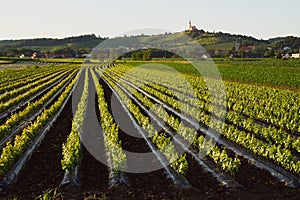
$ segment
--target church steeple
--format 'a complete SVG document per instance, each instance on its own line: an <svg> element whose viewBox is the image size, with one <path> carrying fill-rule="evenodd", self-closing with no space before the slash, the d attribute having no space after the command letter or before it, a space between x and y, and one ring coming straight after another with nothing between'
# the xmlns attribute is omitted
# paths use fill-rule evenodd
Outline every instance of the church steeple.
<svg viewBox="0 0 300 200"><path fill-rule="evenodd" d="M194 24L193 26L190 19L189 22L189 26L188 30L191 31L197 31L198 30Z"/></svg>

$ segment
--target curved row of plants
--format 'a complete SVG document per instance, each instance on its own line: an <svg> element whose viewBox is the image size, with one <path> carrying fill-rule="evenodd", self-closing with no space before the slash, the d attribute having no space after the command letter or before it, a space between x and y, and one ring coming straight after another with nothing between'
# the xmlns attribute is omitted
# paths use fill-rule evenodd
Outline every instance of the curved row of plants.
<svg viewBox="0 0 300 200"><path fill-rule="evenodd" d="M139 69L139 77L130 75L132 70L126 73L122 66L123 76L128 80L135 80L135 84L142 85L143 90L151 90L151 88L165 94L166 101L173 101L174 98L180 99L182 103L178 106L180 106L180 110L184 111L188 110L193 117L197 118L197 112L199 109L209 114L212 114L219 117L224 115L225 107L221 108L219 107L222 102L220 102L216 99L213 107L209 102L209 96L206 88L201 88L202 94L197 91L198 99L192 98L186 98L185 94L183 94L187 92L178 92L178 89L174 89L174 85L169 83L168 87L164 85L167 79L165 75L162 81L158 82L156 75L153 79L154 83L149 80L151 76L145 76L143 73L143 69ZM257 123L257 120L253 117L246 117L239 112L229 109L226 114L226 120L231 123L237 125L246 130L253 133L262 138L267 142L279 144L289 149L293 149L299 152L300 139L286 132L283 128L279 128L271 125L266 126L262 126L261 123ZM198 82L198 84L194 84L198 89L205 83ZM112 69L112 70L119 75L122 73ZM292 120L291 123L295 126L296 122ZM161 78L162 78L162 75L157 75ZM295 112L295 116L297 116L297 112ZM193 80L198 78L194 77ZM217 88L217 85L214 86Z"/></svg>
<svg viewBox="0 0 300 200"><path fill-rule="evenodd" d="M40 67L36 68L28 67L26 68L18 69L12 68L14 69L5 69L1 70L0 77L0 87L3 87L8 86L14 83L19 82L20 79L25 79L32 76L33 77L39 74L46 72L54 71L58 69L58 71L60 67Z"/></svg>
<svg viewBox="0 0 300 200"><path fill-rule="evenodd" d="M64 72L62 71L61 71L50 75L44 78L43 78L31 83L19 88L17 88L11 91L5 93L0 96L0 102L4 104L7 100L9 100L26 92L33 88L34 88L42 84L43 83L48 81L58 76Z"/></svg>
<svg viewBox="0 0 300 200"><path fill-rule="evenodd" d="M100 72L99 73L103 75L102 76L115 90L125 104L128 109L134 116L138 123L148 134L148 136L156 146L160 152L164 153L163 154L169 162L171 167L179 174L183 174L187 171L188 167L188 164L186 158L186 154L180 155L178 155L178 153L175 148L175 147L170 138L171 137L168 137L166 133L158 133L155 129L150 123L150 118L141 113L141 111L139 107L133 103L131 99L119 88L106 76Z"/></svg>
<svg viewBox="0 0 300 200"><path fill-rule="evenodd" d="M199 110L197 110L196 119L206 126L213 128L232 141L246 148L251 150L253 153L272 160L286 169L298 175L300 171L300 162L295 158L290 150L280 145L264 142L257 138L256 138L255 134L243 131L233 125L227 124L224 125L221 120L219 123L211 123L211 115L204 112L199 113ZM155 96L175 109L180 110L179 105L182 107L179 101L157 91L149 88L149 93ZM186 113L191 116L191 107L187 107L189 108L182 111ZM217 113L224 112L226 111L220 110L215 112ZM133 81L132 79L129 81Z"/></svg>
<svg viewBox="0 0 300 200"><path fill-rule="evenodd" d="M108 109L108 105L105 99L104 92L103 88L99 82L97 77L93 70L91 69L92 78L93 78L95 84L98 101L98 106L100 113L100 120L101 126L104 132L104 141L106 149L111 157L112 167L114 171L124 171L125 168L126 170L127 164L127 160L126 155L123 151L122 149L121 142L118 135L119 129L118 125L114 122L113 116L110 113Z"/></svg>
<svg viewBox="0 0 300 200"><path fill-rule="evenodd" d="M257 123L253 118L246 118L241 114L235 111L230 110L226 112L218 107L213 105L203 104L203 102L199 101L199 107L195 106L195 107L181 101L183 100L177 97L172 97L168 96L156 89L156 87L151 88L147 86L143 86L142 89L148 92L157 97L164 100L164 102L170 102L174 105L177 105L176 109L183 111L184 113L193 117L196 119L200 120L199 115L199 110L209 115L213 115L220 118L225 115L225 120L229 123L234 125L239 128L255 135L259 139L270 144L280 145L284 148L294 151L300 152L300 138L287 133L283 130L277 128L273 126L269 126L267 127ZM173 99L175 98L180 99L180 103L179 101ZM208 96L203 98L209 98Z"/></svg>
<svg viewBox="0 0 300 200"><path fill-rule="evenodd" d="M80 162L81 150L81 145L80 138L82 130L83 122L86 112L87 102L88 98L89 78L89 76L88 69L85 69L85 74L83 90L81 96L80 100L77 106L77 109L73 117L71 133L69 135L66 141L62 146L62 153L63 159L62 157L61 163L62 169L67 172L71 172L78 166Z"/></svg>
<svg viewBox="0 0 300 200"><path fill-rule="evenodd" d="M256 86L229 82L224 82L227 97L226 101L220 102L215 106L222 106L224 110L228 108L230 110L236 111L236 112L267 123L271 124L284 130L288 130L295 133L300 133L300 111L299 94L293 91L283 90L260 86ZM145 67L139 67L138 70L133 70L133 67L128 65L117 68L122 73L122 77L135 77L146 81L143 82L159 84L165 87L170 91L175 94L175 96L180 97L181 93L185 93L190 89L186 86L192 86L194 92L200 100L204 100L203 108L211 104L211 100L209 98L209 91L207 87L208 78L204 79L198 75L190 74L181 74L188 82L188 84L177 83L181 80L176 78L176 84L171 84L167 77L172 77L172 73L165 70L161 73L156 73L155 76L148 76L149 73L155 73ZM181 92L175 92L181 89Z"/></svg>
<svg viewBox="0 0 300 200"><path fill-rule="evenodd" d="M198 149L199 152L208 152L208 156L224 171L231 174L235 174L239 169L241 163L238 157L236 156L233 158L228 155L225 148L221 148L216 145L213 145L213 142L210 140L209 142L203 135L199 135L194 129L188 127L182 123L175 117L171 114L169 114L163 109L162 105L158 105L154 103L148 98L133 88L121 81L118 81L116 77L110 76L113 79L119 83L138 99L144 105L163 120L167 125L173 129L173 131L182 136L189 144L193 144L194 147Z"/></svg>
<svg viewBox="0 0 300 200"><path fill-rule="evenodd" d="M19 88L26 85L36 81L40 79L44 78L50 75L55 72L43 72L45 73L35 74L34 74L30 76L30 74L24 78L19 77L21 78L19 79L23 81L19 81L9 82L11 83L7 85L0 88L0 94L2 95L13 90L17 88Z"/></svg>
<svg viewBox="0 0 300 200"><path fill-rule="evenodd" d="M0 124L0 139L1 139L8 134L17 126L27 119L36 112L43 107L45 103L49 101L55 93L56 94L77 72L75 69L72 73L62 80L59 84L55 86L49 91L39 99L33 102L28 103L26 107L21 111L17 113L12 114L1 126Z"/></svg>
<svg viewBox="0 0 300 200"><path fill-rule="evenodd" d="M22 74L22 76L20 75L19 74L19 78L14 81L10 80L9 79L8 83L3 86L0 86L0 93L1 95L5 93L3 92L8 92L12 90L16 89L29 84L46 77L59 71L61 71L65 69L63 68L55 68L53 69L51 68L47 70L43 70L42 72L36 72L28 71L29 72L24 71ZM14 76L18 76L18 75L15 74ZM46 67L45 69L47 69ZM21 80L23 81L20 81Z"/></svg>
<svg viewBox="0 0 300 200"><path fill-rule="evenodd" d="M4 103L0 103L0 113L2 113L24 101L29 98L33 96L44 89L45 89L53 84L55 84L61 79L72 71L73 69L66 71L51 79L46 82L41 82L41 84L35 87L28 90L24 93L19 95L14 98L10 99L6 102Z"/></svg>
<svg viewBox="0 0 300 200"><path fill-rule="evenodd" d="M48 108L43 110L42 114L41 114L19 134L14 137L12 141L7 142L6 146L2 150L0 158L0 176L4 176L8 171L14 164L24 153L38 134L43 130L60 109L72 90L74 85L78 79L79 75L77 75L72 81L65 89L56 101Z"/></svg>
<svg viewBox="0 0 300 200"><path fill-rule="evenodd" d="M276 127L270 125L266 127L259 124L252 118L245 118L245 116L235 111L228 110L226 114L226 121L247 131L255 135L262 140L271 144L275 144L283 146L285 148L299 152L300 152L300 138L292 135L288 133L283 130ZM203 101L192 99L188 102L183 99L187 98L178 94L174 95L166 88L162 86L152 83L151 88L148 83L144 83L138 82L143 84L141 88L157 97L163 98L165 102L172 102L173 105L178 105L176 108L193 117L197 119L199 114L199 110L208 114L213 115L217 117L221 117L225 115L224 111L222 109L218 109L219 107L206 104ZM180 100L180 105L173 99L175 98ZM194 104L198 101L198 106L191 105L192 100ZM206 99L210 97L203 97L202 98ZM130 80L132 81L132 77ZM159 94L162 93L162 95Z"/></svg>

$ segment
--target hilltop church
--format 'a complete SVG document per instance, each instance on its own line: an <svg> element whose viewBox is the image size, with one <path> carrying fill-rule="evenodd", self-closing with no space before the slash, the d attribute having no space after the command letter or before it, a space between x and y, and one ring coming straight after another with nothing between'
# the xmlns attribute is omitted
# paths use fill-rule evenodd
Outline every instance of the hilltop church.
<svg viewBox="0 0 300 200"><path fill-rule="evenodd" d="M190 19L189 24L188 32L189 31L198 31L197 27L194 25L193 26Z"/></svg>

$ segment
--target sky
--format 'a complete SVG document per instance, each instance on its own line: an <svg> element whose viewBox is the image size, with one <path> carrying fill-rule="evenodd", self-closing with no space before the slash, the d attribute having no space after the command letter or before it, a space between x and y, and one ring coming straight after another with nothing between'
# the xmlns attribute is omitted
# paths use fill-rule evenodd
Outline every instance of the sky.
<svg viewBox="0 0 300 200"><path fill-rule="evenodd" d="M239 34L252 36L258 39L266 39L274 37L291 35L300 37L300 1L298 0L226 0L157 0L65 0L49 0L51 1L35 0L28 1L20 0L0 0L1 5L0 18L0 40L9 39L40 38L44 37L61 38L86 34L94 34L111 38L116 36L120 36L129 31L146 28L159 28L169 30L169 32L178 32L187 29L189 20L196 25L198 29L204 29L205 31L216 32L220 31L235 34Z"/></svg>

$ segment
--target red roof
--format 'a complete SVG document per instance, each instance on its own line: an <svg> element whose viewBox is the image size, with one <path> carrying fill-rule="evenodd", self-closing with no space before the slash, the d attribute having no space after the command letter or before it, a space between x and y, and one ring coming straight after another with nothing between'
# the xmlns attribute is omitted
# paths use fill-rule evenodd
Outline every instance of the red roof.
<svg viewBox="0 0 300 200"><path fill-rule="evenodd" d="M246 50L254 50L255 48L255 46L244 46L246 47L241 47L241 49Z"/></svg>
<svg viewBox="0 0 300 200"><path fill-rule="evenodd" d="M195 25L191 25L189 28L189 30L197 30L196 26Z"/></svg>

